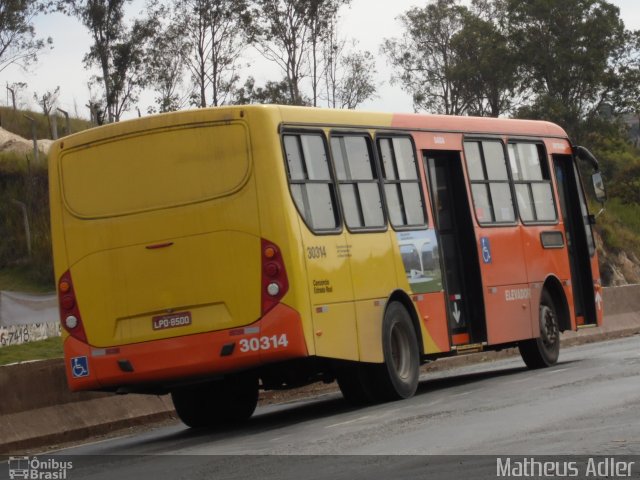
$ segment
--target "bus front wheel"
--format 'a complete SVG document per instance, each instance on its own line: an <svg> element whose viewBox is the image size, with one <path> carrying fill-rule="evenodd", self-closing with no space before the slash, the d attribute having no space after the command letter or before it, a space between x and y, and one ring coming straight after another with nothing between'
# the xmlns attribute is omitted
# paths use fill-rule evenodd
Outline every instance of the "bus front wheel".
<svg viewBox="0 0 640 480"><path fill-rule="evenodd" d="M553 298L547 290L543 290L541 297L539 309L540 337L524 341L519 343L519 348L522 358L527 366L532 369L544 368L553 365L557 362L559 356L560 342L560 335L557 311Z"/></svg>
<svg viewBox="0 0 640 480"><path fill-rule="evenodd" d="M256 376L248 374L228 376L221 380L184 387L172 391L171 395L176 412L183 423L192 428L208 427L207 428L228 426L247 420L254 413L258 399L258 380Z"/></svg>

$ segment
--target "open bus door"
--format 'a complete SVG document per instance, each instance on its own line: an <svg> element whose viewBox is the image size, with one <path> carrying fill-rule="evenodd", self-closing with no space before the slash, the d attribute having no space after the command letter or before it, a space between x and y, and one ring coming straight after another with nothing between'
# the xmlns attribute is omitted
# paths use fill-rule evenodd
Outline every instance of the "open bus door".
<svg viewBox="0 0 640 480"><path fill-rule="evenodd" d="M578 320L578 325L597 325L599 316L602 312L600 292L595 293L592 260L595 254L595 245L592 227L594 217L589 215L585 196L576 163L572 155L553 155L553 159L564 226L571 273L571 282L574 300L575 315ZM591 154L586 155L581 152L585 149L576 153L582 153L583 158L593 163L597 171L597 163ZM598 196L598 200L604 201L604 188L600 179L602 194ZM596 177L601 179L598 171Z"/></svg>
<svg viewBox="0 0 640 480"><path fill-rule="evenodd" d="M481 276L473 226L460 155L459 151L440 151L432 150L424 152L425 165L428 176L435 226L439 238L440 256L443 273L443 285L447 299L450 341L452 346L460 346L485 342L487 338Z"/></svg>

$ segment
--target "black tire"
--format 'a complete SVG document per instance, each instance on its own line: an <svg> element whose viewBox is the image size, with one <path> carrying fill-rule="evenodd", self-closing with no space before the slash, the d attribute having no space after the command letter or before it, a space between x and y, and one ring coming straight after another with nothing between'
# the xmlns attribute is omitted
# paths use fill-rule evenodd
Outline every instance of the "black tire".
<svg viewBox="0 0 640 480"><path fill-rule="evenodd" d="M195 428L208 427L206 428L223 427L239 423L249 419L255 410L258 399L258 380L255 375L232 375L222 380L175 389L171 394L175 409L181 421L190 427Z"/></svg>
<svg viewBox="0 0 640 480"><path fill-rule="evenodd" d="M338 366L336 374L337 382L345 400L349 403L356 406L370 404L374 402L375 398L370 387L370 381L366 366L357 362L345 362Z"/></svg>
<svg viewBox="0 0 640 480"><path fill-rule="evenodd" d="M384 364L369 365L368 374L375 401L389 401L409 398L414 395L417 389L419 377L419 351L416 333L409 314L404 306L398 302L393 302L388 305L383 321L382 330L382 342L384 358Z"/></svg>
<svg viewBox="0 0 640 480"><path fill-rule="evenodd" d="M533 369L545 368L556 364L559 356L560 342L560 336L559 325L556 306L551 295L547 290L543 290L541 297L539 309L540 337L533 339L524 341L519 343L519 348L521 356L528 368Z"/></svg>

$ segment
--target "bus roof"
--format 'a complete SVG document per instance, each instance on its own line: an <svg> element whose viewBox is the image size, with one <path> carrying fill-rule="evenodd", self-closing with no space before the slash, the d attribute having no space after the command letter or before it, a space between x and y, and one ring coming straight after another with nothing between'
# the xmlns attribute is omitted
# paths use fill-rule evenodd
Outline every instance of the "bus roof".
<svg viewBox="0 0 640 480"><path fill-rule="evenodd" d="M346 127L434 131L445 132L455 132L468 134L537 136L566 138L567 134L561 127L550 122L543 121L480 117L372 112L363 111L275 105L239 105L187 110L148 116L107 125L77 133L61 140L66 148L73 147L147 130L166 128L177 125L183 125L240 119L243 112L257 111L268 112L281 123L299 125L338 125Z"/></svg>
<svg viewBox="0 0 640 480"><path fill-rule="evenodd" d="M423 114L387 113L380 113L352 110L340 110L304 107L279 106L284 123L305 124L325 124L329 125L338 124L347 126L381 128L387 127L393 129L453 132L472 134L485 134L496 135L503 134L524 136L567 137L566 132L559 126L553 123L545 121L482 117Z"/></svg>

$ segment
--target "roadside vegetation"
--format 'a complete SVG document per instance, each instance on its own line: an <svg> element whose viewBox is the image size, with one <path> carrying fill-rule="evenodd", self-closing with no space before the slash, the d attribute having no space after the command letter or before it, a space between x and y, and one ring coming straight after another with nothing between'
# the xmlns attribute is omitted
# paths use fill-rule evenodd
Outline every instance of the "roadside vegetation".
<svg viewBox="0 0 640 480"><path fill-rule="evenodd" d="M63 356L62 341L62 337L54 337L43 340L19 345L8 346L0 348L0 366L19 362L60 358Z"/></svg>
<svg viewBox="0 0 640 480"><path fill-rule="evenodd" d="M640 252L640 149L632 144L628 138L628 132L624 125L613 123L601 124L588 135L585 142L592 150L600 162L607 186L609 199L604 206L605 210L597 219L596 231L601 235L605 254L601 261L601 270L606 269L605 262L610 261L610 256L623 253L639 266ZM593 203L591 209L594 214L598 213L600 206ZM627 280L637 282L640 278L633 278Z"/></svg>
<svg viewBox="0 0 640 480"><path fill-rule="evenodd" d="M0 289L31 291L54 291L49 214L48 179L46 164L46 156L41 154L39 164L33 166L33 154L24 155L13 152L0 152L0 216L1 220L0 229Z"/></svg>
<svg viewBox="0 0 640 480"><path fill-rule="evenodd" d="M34 118L36 127L36 135L38 139L51 139L51 121L43 113L27 110L14 109L10 107L0 107L0 127L8 131L16 134L26 139L32 140L32 122L26 116ZM84 130L92 126L91 122L82 119L70 117L68 131L66 125L66 118L62 115L57 115L58 136L62 136Z"/></svg>

